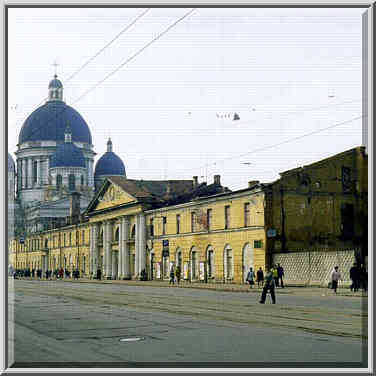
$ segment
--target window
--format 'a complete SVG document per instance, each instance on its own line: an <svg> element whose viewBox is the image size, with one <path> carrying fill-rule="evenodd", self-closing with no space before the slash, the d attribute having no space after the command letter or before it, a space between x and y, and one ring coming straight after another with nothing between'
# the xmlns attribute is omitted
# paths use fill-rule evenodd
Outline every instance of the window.
<svg viewBox="0 0 376 376"><path fill-rule="evenodd" d="M74 191L75 189L75 176L72 174L71 173L68 177L68 181L69 189L70 191Z"/></svg>
<svg viewBox="0 0 376 376"><path fill-rule="evenodd" d="M150 232L150 236L153 237L154 235L154 218L151 218L150 221L150 228L149 226Z"/></svg>
<svg viewBox="0 0 376 376"><path fill-rule="evenodd" d="M262 240L255 240L254 243L254 248L262 248Z"/></svg>
<svg viewBox="0 0 376 376"><path fill-rule="evenodd" d="M115 242L117 242L118 244L119 240L119 227L118 227L115 232Z"/></svg>
<svg viewBox="0 0 376 376"><path fill-rule="evenodd" d="M162 217L162 235L165 235L166 233L167 217L163 216L165 217Z"/></svg>
<svg viewBox="0 0 376 376"><path fill-rule="evenodd" d="M212 209L207 209L207 230L210 231L212 226Z"/></svg>
<svg viewBox="0 0 376 376"><path fill-rule="evenodd" d="M230 226L230 206L228 205L229 206L225 206L225 229L228 229Z"/></svg>
<svg viewBox="0 0 376 376"><path fill-rule="evenodd" d="M213 250L209 250L208 253L208 277L210 278L214 276L214 252Z"/></svg>
<svg viewBox="0 0 376 376"><path fill-rule="evenodd" d="M195 232L196 230L196 214L197 213L193 212L191 214L191 232Z"/></svg>
<svg viewBox="0 0 376 376"><path fill-rule="evenodd" d="M69 236L69 244L71 247L72 243L72 234L70 231Z"/></svg>
<svg viewBox="0 0 376 376"><path fill-rule="evenodd" d="M352 191L351 190L351 169L348 167L342 167L342 187L344 192Z"/></svg>
<svg viewBox="0 0 376 376"><path fill-rule="evenodd" d="M176 233L179 234L180 232L180 214L177 214L176 217Z"/></svg>
<svg viewBox="0 0 376 376"><path fill-rule="evenodd" d="M82 244L85 244L85 232L86 231L82 230Z"/></svg>
<svg viewBox="0 0 376 376"><path fill-rule="evenodd" d="M353 204L347 204L347 203L341 205L341 234L344 239L351 239L354 235L354 208Z"/></svg>
<svg viewBox="0 0 376 376"><path fill-rule="evenodd" d="M245 203L244 206L244 226L246 227L250 226L250 203Z"/></svg>
<svg viewBox="0 0 376 376"><path fill-rule="evenodd" d="M198 277L197 259L197 253L196 251L192 251L192 261L191 259L192 267L192 279L197 279Z"/></svg>
<svg viewBox="0 0 376 376"><path fill-rule="evenodd" d="M37 181L37 161L34 161L33 164L33 183L36 183Z"/></svg>
<svg viewBox="0 0 376 376"><path fill-rule="evenodd" d="M64 232L63 237L63 242L65 248L66 245L66 235Z"/></svg>
<svg viewBox="0 0 376 376"><path fill-rule="evenodd" d="M76 242L76 245L80 244L79 243L79 232L77 229L75 237L76 239L75 238Z"/></svg>
<svg viewBox="0 0 376 376"><path fill-rule="evenodd" d="M227 271L226 275L227 279L229 279L233 278L233 271L232 273L233 267L232 250L233 249L227 249L226 253Z"/></svg>
<svg viewBox="0 0 376 376"><path fill-rule="evenodd" d="M81 186L85 185L84 184L84 177L85 176L81 175Z"/></svg>

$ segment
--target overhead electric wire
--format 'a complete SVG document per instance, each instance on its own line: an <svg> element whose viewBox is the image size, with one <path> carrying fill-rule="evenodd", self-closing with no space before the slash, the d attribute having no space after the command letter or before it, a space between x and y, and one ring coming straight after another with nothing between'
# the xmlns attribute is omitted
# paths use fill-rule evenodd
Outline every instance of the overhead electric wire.
<svg viewBox="0 0 376 376"><path fill-rule="evenodd" d="M97 52L91 57L79 68L65 80L64 79L65 83L69 82L70 80L80 72L92 61L97 57L107 48L117 39L128 30L152 8L148 8L140 14L130 23L119 32L116 36ZM39 103L35 106L33 107L37 108L42 104L48 99L48 98L49 97L45 98Z"/></svg>
<svg viewBox="0 0 376 376"><path fill-rule="evenodd" d="M72 104L75 104L105 81L114 74L122 68L136 57L148 47L160 38L174 27L183 20L196 10L196 8L194 8L181 17L145 45L129 58L127 59L114 70L93 86L82 95L72 102ZM62 114L68 107L67 105L63 110L58 113L55 113L54 116L47 120L48 121L42 125L44 126L47 124L51 123L51 121L56 120L57 116ZM28 136L30 137L42 128L38 127L32 132Z"/></svg>
<svg viewBox="0 0 376 376"><path fill-rule="evenodd" d="M332 129L345 124L367 117L366 115L362 115L351 119L323 128L314 131L289 139L283 141L275 144L255 149L245 153L212 162L194 168L184 169L181 171L187 171L203 169L216 164L219 163L238 158L243 158L241 157L247 156L251 154L260 152L276 147L313 135L327 130Z"/></svg>
<svg viewBox="0 0 376 376"><path fill-rule="evenodd" d="M128 30L141 18L151 9L147 8L146 10L139 15L129 24L123 29L110 41L103 47L94 55L90 58L77 70L66 79L65 82L68 82L83 69L93 60L98 56L108 47L117 39Z"/></svg>
<svg viewBox="0 0 376 376"><path fill-rule="evenodd" d="M194 8L181 17L162 32L157 36L154 38L139 50L137 52L127 59L115 69L106 76L103 79L93 86L82 95L74 101L71 103L74 104L80 100L89 93L104 82L105 81L114 74L131 61L141 53L153 43L163 36L165 34L174 27L180 22L187 17L196 10Z"/></svg>

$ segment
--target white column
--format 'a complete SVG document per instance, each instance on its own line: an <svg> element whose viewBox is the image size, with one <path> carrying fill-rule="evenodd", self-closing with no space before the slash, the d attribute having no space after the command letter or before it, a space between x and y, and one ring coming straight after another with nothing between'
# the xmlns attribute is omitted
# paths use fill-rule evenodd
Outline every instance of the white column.
<svg viewBox="0 0 376 376"><path fill-rule="evenodd" d="M21 167L22 173L21 171L22 181L22 188L25 188L26 186L26 159L22 159L21 162Z"/></svg>
<svg viewBox="0 0 376 376"><path fill-rule="evenodd" d="M118 248L119 246L118 259L118 273L117 277L118 279L122 279L124 273L123 268L123 244L122 239L123 235L122 226L122 218L120 223L119 230L119 241Z"/></svg>
<svg viewBox="0 0 376 376"><path fill-rule="evenodd" d="M94 224L93 227L93 251L93 274L96 275L97 270L99 266L99 260L100 254L99 256L98 237L98 224Z"/></svg>
<svg viewBox="0 0 376 376"><path fill-rule="evenodd" d="M32 171L32 160L30 157L28 160L28 187L31 188L32 188L33 184Z"/></svg>
<svg viewBox="0 0 376 376"><path fill-rule="evenodd" d="M39 158L36 160L37 164L37 179L36 184L39 188L40 184L41 186L40 181L40 167L41 167L40 163L40 159Z"/></svg>
<svg viewBox="0 0 376 376"><path fill-rule="evenodd" d="M112 237L111 226L111 222L107 221L105 225L106 231L106 237L105 252L106 268L105 266L106 273L105 277L110 280L112 276L112 262L111 245Z"/></svg>
<svg viewBox="0 0 376 376"><path fill-rule="evenodd" d="M145 216L144 214L140 214L139 218L139 226L140 230L139 241L140 244L139 249L140 253L139 254L139 274L145 267L146 269L146 229Z"/></svg>
<svg viewBox="0 0 376 376"><path fill-rule="evenodd" d="M139 238L140 232L140 219L139 215L136 215L136 220L135 233L136 231L135 238L135 269L134 274L135 272L135 277L137 278L139 274L139 264L140 244Z"/></svg>
<svg viewBox="0 0 376 376"><path fill-rule="evenodd" d="M49 184L49 174L50 176L49 171L49 158L47 158L46 161L46 166L45 179L45 183L48 184Z"/></svg>
<svg viewBox="0 0 376 376"><path fill-rule="evenodd" d="M128 244L129 236L129 221L127 217L123 217L122 220L122 225L121 230L123 235L122 236L122 248L123 254L122 258L123 266L123 278L125 279L129 279L131 278L130 271L130 263L129 242Z"/></svg>

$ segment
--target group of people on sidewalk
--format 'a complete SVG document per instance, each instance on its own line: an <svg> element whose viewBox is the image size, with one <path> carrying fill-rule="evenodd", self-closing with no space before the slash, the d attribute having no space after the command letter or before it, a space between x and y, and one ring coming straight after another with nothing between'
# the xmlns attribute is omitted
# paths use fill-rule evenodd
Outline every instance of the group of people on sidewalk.
<svg viewBox="0 0 376 376"><path fill-rule="evenodd" d="M364 292L367 292L368 282L368 274L364 264L359 265L354 263L350 270L349 275L352 282L350 286L350 290L356 292L361 288L362 288ZM331 274L331 281L328 286L333 289L335 294L337 292L338 284L339 280L342 280L342 276L339 270L338 266L335 266Z"/></svg>
<svg viewBox="0 0 376 376"><path fill-rule="evenodd" d="M71 278L78 279L80 275L79 269L76 269L71 272L69 270L61 268L59 269L42 271L42 269L36 269L18 269L14 270L13 275L13 279L24 278L44 279L49 280L56 279Z"/></svg>

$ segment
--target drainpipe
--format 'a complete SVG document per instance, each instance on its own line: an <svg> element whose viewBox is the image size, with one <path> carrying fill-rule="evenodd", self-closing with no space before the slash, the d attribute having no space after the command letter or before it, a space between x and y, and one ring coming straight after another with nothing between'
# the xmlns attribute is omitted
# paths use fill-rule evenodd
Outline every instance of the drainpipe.
<svg viewBox="0 0 376 376"><path fill-rule="evenodd" d="M282 186L280 189L281 210L282 220L282 232L281 236L282 248L282 252L286 252L286 244L285 225L285 218L284 199L284 191Z"/></svg>

